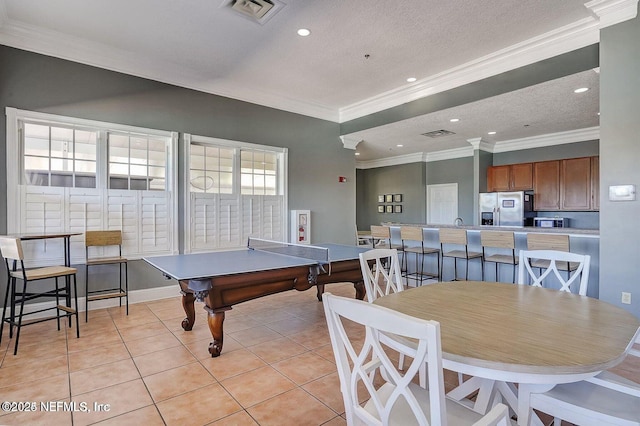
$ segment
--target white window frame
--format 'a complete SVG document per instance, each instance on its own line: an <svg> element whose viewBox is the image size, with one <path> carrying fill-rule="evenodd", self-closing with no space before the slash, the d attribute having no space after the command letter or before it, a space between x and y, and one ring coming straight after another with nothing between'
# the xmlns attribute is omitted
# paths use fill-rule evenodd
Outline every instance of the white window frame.
<svg viewBox="0 0 640 426"><path fill-rule="evenodd" d="M282 159L282 171L276 175L278 192L283 198L283 202L281 219L282 223L282 241L287 241L287 235L289 226L288 203L288 149L284 148L216 138L194 135L186 133L183 136L183 156L185 160L185 165L183 170L184 194L183 192L184 214L184 228L183 241L184 253L186 254L198 251L213 251L217 249L192 249L192 237L191 227L192 213L191 192L189 186L191 144L195 143L208 144L240 150L241 149L250 149L270 151L279 154ZM236 159L234 165L234 184L233 195L238 197L239 201L242 198L240 176L239 155L235 155ZM237 249L245 246L247 241L240 241ZM229 247L220 247L219 249L229 249ZM243 197L253 197L248 194Z"/></svg>
<svg viewBox="0 0 640 426"><path fill-rule="evenodd" d="M146 134L169 139L169 145L167 149L166 180L166 191L168 195L167 211L169 224L168 235L169 241L168 249L161 252L153 252L154 255L161 254L178 254L178 199L177 158L178 132L157 130L119 124L16 109L11 107L6 107L6 143L7 191L6 195L7 203L7 234L17 234L25 232L21 227L21 216L23 212L23 201L21 195L21 165L23 161L21 157L19 123L23 121L39 122L50 125L79 126L99 130L98 144L96 156L96 192L102 191L105 199L113 191L122 193L122 190L108 190L108 165L106 133L111 131ZM78 244L84 240L84 236L72 237L71 263L76 264L85 263L84 243ZM76 190L84 190L91 191L91 188L75 188L59 187L60 192L67 194ZM140 253L123 253L132 259L139 258L146 254L143 249ZM41 261L36 260L33 265L52 263L52 259L45 259ZM107 218L106 204L103 204L102 215ZM65 223L64 227L69 227L69 223ZM82 244L82 250L78 249Z"/></svg>

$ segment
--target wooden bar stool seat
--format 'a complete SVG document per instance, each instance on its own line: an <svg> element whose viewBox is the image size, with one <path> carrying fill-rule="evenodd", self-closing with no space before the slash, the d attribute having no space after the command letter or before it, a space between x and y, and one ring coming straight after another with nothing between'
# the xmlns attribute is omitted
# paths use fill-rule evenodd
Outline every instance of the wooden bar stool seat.
<svg viewBox="0 0 640 426"><path fill-rule="evenodd" d="M553 250L566 252L570 252L570 240L568 234L556 234L534 233L527 233L527 250ZM568 262L558 261L555 266L560 270L566 271L568 276L581 265L577 262ZM531 267L541 269L545 269L549 268L550 262L549 260L541 259L532 259L530 262Z"/></svg>
<svg viewBox="0 0 640 426"><path fill-rule="evenodd" d="M468 280L468 269L469 260L479 258L482 270L482 276L484 276L484 264L482 261L483 252L477 252L469 251L468 248L467 233L465 229L455 228L441 228L439 231L439 235L442 257L440 269L440 279L442 282L442 278L445 258L453 258L454 262L454 281L458 279L457 268L457 259L465 259L465 280ZM455 247L463 247L463 249L456 248L451 250L445 250L445 245L452 245Z"/></svg>
<svg viewBox="0 0 640 426"><path fill-rule="evenodd" d="M85 236L86 262L85 271L85 321L88 321L88 303L94 301L115 298L120 298L120 306L122 306L122 299L124 298L126 302L126 312L128 316L128 259L122 256L122 232L119 230L109 230L105 231L86 231ZM101 265L115 265L116 263L119 267L119 286L102 289L89 290L89 267ZM123 287L122 272L124 264L124 285ZM113 249L109 254L109 248Z"/></svg>
<svg viewBox="0 0 640 426"><path fill-rule="evenodd" d="M405 253L405 264L403 276L408 280L413 279L421 285L425 279L440 277L439 261L440 249L425 246L423 230L422 227L402 226L400 230L401 232L402 246ZM436 255L436 273L424 272L424 257L427 255ZM409 254L413 254L415 259L415 271L410 273L408 269L408 258ZM420 246L408 246L405 242L420 242Z"/></svg>
<svg viewBox="0 0 640 426"><path fill-rule="evenodd" d="M15 237L0 237L0 251L5 260L6 269L8 278L3 311L0 327L0 342L5 322L9 324L9 338L13 337L14 327L16 332L14 355L17 354L20 335L22 327L50 320L57 320L58 330L60 330L60 319L69 317L69 324L71 328L71 317L76 316L76 334L79 339L78 310L76 280L76 268L65 266L52 266L30 269L25 269L22 245L20 239ZM25 302L40 298L55 298L55 306L36 310L26 313L24 311ZM56 287L52 288L39 280L53 279ZM74 306L71 305L71 278L73 278L73 288ZM42 317L42 312L55 311L55 315ZM34 314L33 319L23 323L24 318ZM58 278L64 278L65 286L60 286ZM17 281L22 281L22 289L18 288Z"/></svg>
<svg viewBox="0 0 640 426"><path fill-rule="evenodd" d="M515 283L516 271L516 266L518 263L518 259L515 254L515 238L513 232L505 231L481 231L480 234L481 237L482 253L483 262L495 262L495 275L496 281L499 281L499 272L498 268L499 264L507 264L512 265L513 269L512 282ZM511 251L507 254L499 253L487 254L486 248L497 249L504 249ZM485 280L483 267L483 281Z"/></svg>

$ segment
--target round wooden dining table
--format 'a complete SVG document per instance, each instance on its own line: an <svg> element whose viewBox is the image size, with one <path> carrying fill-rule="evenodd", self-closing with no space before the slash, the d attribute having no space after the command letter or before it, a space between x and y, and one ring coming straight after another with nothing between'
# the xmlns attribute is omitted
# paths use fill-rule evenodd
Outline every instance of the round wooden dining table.
<svg viewBox="0 0 640 426"><path fill-rule="evenodd" d="M426 285L378 298L374 303L414 317L440 322L443 363L444 368L470 375L476 380L486 379L502 383L513 383L534 385L528 389L535 389L537 385L553 385L584 380L618 364L624 359L640 326L638 319L625 310L594 298L527 285L469 281L458 281ZM518 412L518 424L529 424L531 410L526 401L518 400L515 406L515 395L506 401Z"/></svg>

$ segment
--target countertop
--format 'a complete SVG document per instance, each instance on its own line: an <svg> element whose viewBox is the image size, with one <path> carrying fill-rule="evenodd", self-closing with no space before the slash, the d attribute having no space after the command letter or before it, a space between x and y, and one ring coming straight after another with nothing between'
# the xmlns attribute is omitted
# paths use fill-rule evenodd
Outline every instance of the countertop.
<svg viewBox="0 0 640 426"><path fill-rule="evenodd" d="M411 224L386 222L382 225L391 226L414 226L429 229L452 228L459 228L473 231L490 230L500 231L501 230L512 231L518 233L530 233L534 232L541 233L550 233L565 234L581 236L599 236L599 229L557 228L525 227L508 227L473 225L460 225L460 226L441 224Z"/></svg>

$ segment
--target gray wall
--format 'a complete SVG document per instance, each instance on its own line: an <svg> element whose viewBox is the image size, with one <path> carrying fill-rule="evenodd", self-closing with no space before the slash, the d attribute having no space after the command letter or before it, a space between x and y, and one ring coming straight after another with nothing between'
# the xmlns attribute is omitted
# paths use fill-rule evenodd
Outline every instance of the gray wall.
<svg viewBox="0 0 640 426"><path fill-rule="evenodd" d="M353 150L344 149L339 139L339 124L187 89L7 47L0 47L0 108L11 107L28 110L158 129L289 148L289 209L310 209L312 213L312 242L354 243L355 208L355 162ZM172 284L146 275L150 269L142 265L133 269L130 285L133 289ZM6 120L0 122L0 163L6 164ZM0 197L0 234L6 233L6 198ZM0 173L0 190L6 192L6 171ZM338 175L347 177L347 183L338 183ZM180 158L180 174L184 166L184 159ZM4 287L5 279L3 270L0 283ZM180 230L185 221L180 217Z"/></svg>
<svg viewBox="0 0 640 426"><path fill-rule="evenodd" d="M430 162L427 163L427 185L454 183L458 183L458 216L462 218L465 224L472 224L474 216L474 156L454 159Z"/></svg>
<svg viewBox="0 0 640 426"><path fill-rule="evenodd" d="M383 222L408 223L424 223L426 219L425 163L413 163L401 165L361 170L357 170L357 180L356 185L358 194L357 225L360 230L367 230L372 225L378 225ZM386 194L403 194L403 202L394 204L401 204L403 208L403 213L378 213L378 196Z"/></svg>
<svg viewBox="0 0 640 426"><path fill-rule="evenodd" d="M600 71L600 132L601 136L600 151L600 214L601 256L600 279L600 298L625 308L640 318L640 227L637 222L640 215L640 196L635 201L619 202L608 201L607 189L610 185L633 184L640 190L640 118L640 42L640 16L632 20L601 30L600 55L601 60ZM621 305L621 292L632 292L632 305Z"/></svg>

